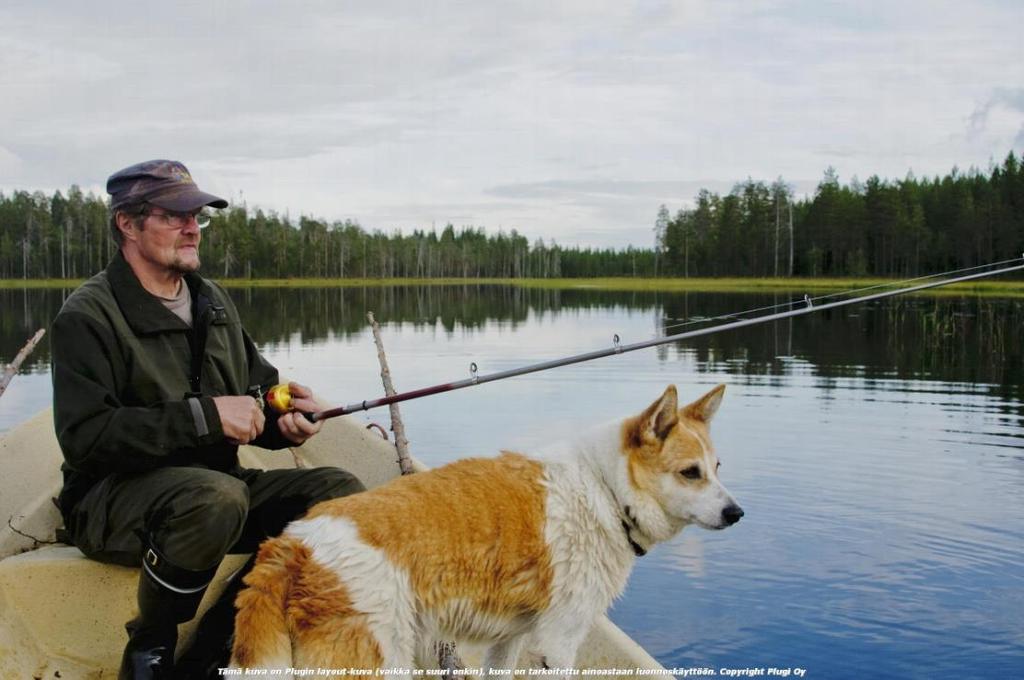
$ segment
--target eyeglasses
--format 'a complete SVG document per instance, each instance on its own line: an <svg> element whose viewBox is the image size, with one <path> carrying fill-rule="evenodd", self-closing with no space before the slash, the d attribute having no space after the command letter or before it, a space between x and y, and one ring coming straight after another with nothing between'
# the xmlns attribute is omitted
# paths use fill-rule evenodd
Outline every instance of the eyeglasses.
<svg viewBox="0 0 1024 680"><path fill-rule="evenodd" d="M162 219L171 229L179 230L187 226L192 219L195 219L197 225L201 230L210 224L212 216L208 213L201 211L191 212L165 211L161 213L152 212L152 209L147 207L138 214L154 217Z"/></svg>

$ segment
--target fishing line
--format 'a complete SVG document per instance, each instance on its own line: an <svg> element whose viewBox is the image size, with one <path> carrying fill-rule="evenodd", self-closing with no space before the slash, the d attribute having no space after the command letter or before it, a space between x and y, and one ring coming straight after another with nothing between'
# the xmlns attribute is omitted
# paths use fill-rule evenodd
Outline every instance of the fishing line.
<svg viewBox="0 0 1024 680"><path fill-rule="evenodd" d="M847 296L881 288L889 288L908 284L919 281L960 274L981 269L997 267L1021 260L1023 258L1013 258L1005 260L933 274L892 282L888 282L827 294L811 297L806 296L803 298L728 314L709 317L695 318L663 327L665 331L684 327L696 324L720 320L733 319L757 312L770 311L783 308L791 308L798 305L839 297Z"/></svg>

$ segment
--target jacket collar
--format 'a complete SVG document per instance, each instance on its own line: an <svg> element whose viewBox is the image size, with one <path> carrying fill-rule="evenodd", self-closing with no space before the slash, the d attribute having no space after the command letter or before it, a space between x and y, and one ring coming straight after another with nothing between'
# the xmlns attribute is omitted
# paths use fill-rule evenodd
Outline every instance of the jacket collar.
<svg viewBox="0 0 1024 680"><path fill-rule="evenodd" d="M145 290L121 252L119 250L106 269L107 278L118 306L134 332L142 334L170 331L188 331L190 327L176 315L165 307L158 298ZM184 276L194 298L199 293L209 296L209 291L206 283L198 274L190 273Z"/></svg>

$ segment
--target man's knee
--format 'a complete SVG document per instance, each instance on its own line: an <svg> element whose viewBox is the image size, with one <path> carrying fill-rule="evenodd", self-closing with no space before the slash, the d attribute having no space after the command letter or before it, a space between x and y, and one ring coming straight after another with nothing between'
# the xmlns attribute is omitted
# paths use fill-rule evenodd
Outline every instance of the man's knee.
<svg viewBox="0 0 1024 680"><path fill-rule="evenodd" d="M202 569L216 564L240 536L249 510L249 492L245 483L227 474L203 470L197 472L194 481L171 501L164 518L156 518L156 525L152 529L153 539L177 565L191 569Z"/></svg>
<svg viewBox="0 0 1024 680"><path fill-rule="evenodd" d="M244 482L228 474L207 470L197 470L193 481L186 489L182 489L172 502L178 514L194 512L207 519L212 515L227 515L231 518L238 518L244 520L249 504L249 490Z"/></svg>
<svg viewBox="0 0 1024 680"><path fill-rule="evenodd" d="M364 491L365 487L356 476L340 468L332 467L314 468L311 472L316 474L314 492L311 496L311 505L321 501L346 496Z"/></svg>

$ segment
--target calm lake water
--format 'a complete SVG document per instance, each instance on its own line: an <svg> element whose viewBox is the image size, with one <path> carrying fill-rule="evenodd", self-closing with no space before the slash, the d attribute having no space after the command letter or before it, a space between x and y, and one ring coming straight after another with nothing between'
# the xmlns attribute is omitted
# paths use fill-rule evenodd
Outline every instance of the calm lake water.
<svg viewBox="0 0 1024 680"><path fill-rule="evenodd" d="M1022 300L918 297L856 306L498 382L401 405L414 454L430 465L507 448L522 450L606 420L639 412L673 382L687 400L721 382L729 386L712 431L722 464L721 477L747 512L741 523L714 534L693 528L639 560L626 593L610 617L668 667L807 669L807 678L1020 678L1024 672L1024 369L1022 361ZM674 332L684 319L728 313L786 301L787 295L664 294L519 290L502 286L307 290L232 290L249 331L283 373L312 386L329 402L346 404L381 395L379 368L364 312L372 309L384 326L384 339L397 389L405 390L467 377L471 361L484 374L611 345L616 332L624 344ZM48 324L61 304L61 291L0 291L0 360L8 362L34 328ZM0 402L0 431L49 405L48 351L42 346ZM387 424L386 409L355 417Z"/></svg>

